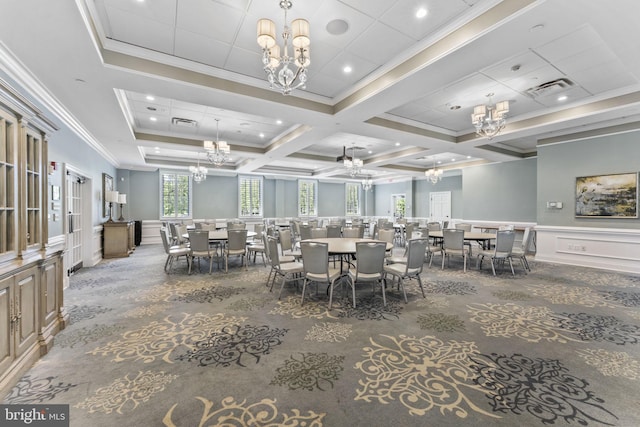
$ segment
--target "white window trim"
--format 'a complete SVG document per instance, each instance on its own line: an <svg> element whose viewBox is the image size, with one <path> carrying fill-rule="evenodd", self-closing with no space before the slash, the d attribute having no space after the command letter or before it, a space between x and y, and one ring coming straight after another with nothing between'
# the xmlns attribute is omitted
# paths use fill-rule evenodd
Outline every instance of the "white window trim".
<svg viewBox="0 0 640 427"><path fill-rule="evenodd" d="M362 211L361 194L361 185L358 183L345 182L345 216L361 216ZM357 213L352 213L348 212L349 202L348 204L349 198L349 187L356 187L357 191Z"/></svg>
<svg viewBox="0 0 640 427"><path fill-rule="evenodd" d="M193 215L193 208L192 204L193 194L193 183L191 174L187 172L183 172L171 170L159 170L159 214L160 220L177 220L192 219ZM188 176L188 186L189 190L188 205L188 215L183 217L173 216L163 216L163 205L164 199L163 188L163 175L173 175Z"/></svg>
<svg viewBox="0 0 640 427"><path fill-rule="evenodd" d="M238 175L238 210L239 218L263 218L264 214L264 179L262 176L242 175ZM242 180L258 180L260 187L260 198L259 215L242 215L242 206L241 183Z"/></svg>
<svg viewBox="0 0 640 427"><path fill-rule="evenodd" d="M298 179L298 192L297 196L298 212L299 217L318 217L318 180ZM301 208L300 203L300 192L302 184L312 184L314 187L314 201L313 199L314 213L312 214L303 214L300 209Z"/></svg>

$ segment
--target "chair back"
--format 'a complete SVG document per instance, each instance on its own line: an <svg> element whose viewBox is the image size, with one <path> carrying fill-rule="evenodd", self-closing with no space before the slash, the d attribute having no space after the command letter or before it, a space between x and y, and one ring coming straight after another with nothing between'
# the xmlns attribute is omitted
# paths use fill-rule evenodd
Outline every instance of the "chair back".
<svg viewBox="0 0 640 427"><path fill-rule="evenodd" d="M207 223L202 223L200 226L201 230L210 231L214 231L216 230L216 226L215 224Z"/></svg>
<svg viewBox="0 0 640 427"><path fill-rule="evenodd" d="M405 239L408 240L411 238L413 232L416 227L414 223L406 223L404 231Z"/></svg>
<svg viewBox="0 0 640 427"><path fill-rule="evenodd" d="M273 225L269 225L267 228L266 234L269 236L274 237L278 234L277 233L275 228Z"/></svg>
<svg viewBox="0 0 640 427"><path fill-rule="evenodd" d="M526 227L524 230L522 242L522 246L521 246L523 253L527 253L530 247L533 234L531 228L532 227Z"/></svg>
<svg viewBox="0 0 640 427"><path fill-rule="evenodd" d="M227 230L228 236L228 243L227 248L230 250L235 250L246 249L247 230Z"/></svg>
<svg viewBox="0 0 640 427"><path fill-rule="evenodd" d="M171 241L172 243L177 241L177 236L176 223L172 222L169 222L169 227L168 231L169 235L168 235L170 243Z"/></svg>
<svg viewBox="0 0 640 427"><path fill-rule="evenodd" d="M166 254L169 254L170 245L169 242L168 229L166 228L160 228L160 233L164 249Z"/></svg>
<svg viewBox="0 0 640 427"><path fill-rule="evenodd" d="M316 219L312 220L307 221L308 226L310 226L312 228L316 228L318 225L318 220Z"/></svg>
<svg viewBox="0 0 640 427"><path fill-rule="evenodd" d="M363 224L363 220L361 218L357 218L352 220L352 227L358 226L362 226Z"/></svg>
<svg viewBox="0 0 640 427"><path fill-rule="evenodd" d="M394 228L393 222L386 221L382 223L383 224L379 226L380 229L384 229L388 230L389 229L393 230Z"/></svg>
<svg viewBox="0 0 640 427"><path fill-rule="evenodd" d="M311 235L311 231L312 227L309 225L305 225L301 224L300 227L300 239L303 240L307 240L312 238Z"/></svg>
<svg viewBox="0 0 640 427"><path fill-rule="evenodd" d="M332 238L337 238L341 237L341 228L342 228L340 224L335 224L327 226L326 233L327 231L327 237Z"/></svg>
<svg viewBox="0 0 640 427"><path fill-rule="evenodd" d="M202 228L202 223L200 222L195 222L194 224L195 230L201 230Z"/></svg>
<svg viewBox="0 0 640 427"><path fill-rule="evenodd" d="M356 245L357 273L369 274L382 273L384 266L386 248L386 244L383 242L357 242Z"/></svg>
<svg viewBox="0 0 640 427"><path fill-rule="evenodd" d="M300 243L305 274L326 274L328 278L329 267L328 260L328 244L319 242L302 242Z"/></svg>
<svg viewBox="0 0 640 427"><path fill-rule="evenodd" d="M498 227L498 231L505 230L514 230L516 226L509 224L506 225L501 225Z"/></svg>
<svg viewBox="0 0 640 427"><path fill-rule="evenodd" d="M395 231L392 227L391 229L382 229L378 230L378 240L380 240L386 242L393 243L394 241L395 235Z"/></svg>
<svg viewBox="0 0 640 427"><path fill-rule="evenodd" d="M439 222L430 222L426 224L429 231L440 231L442 228Z"/></svg>
<svg viewBox="0 0 640 427"><path fill-rule="evenodd" d="M232 223L227 223L227 229L230 230L242 230L246 229L246 223L239 223L236 222Z"/></svg>
<svg viewBox="0 0 640 427"><path fill-rule="evenodd" d="M204 252L209 253L209 232L201 230L190 230L188 233L189 236L190 248L192 252Z"/></svg>
<svg viewBox="0 0 640 427"><path fill-rule="evenodd" d="M495 253L494 257L507 257L512 253L515 236L515 231L511 230L498 230L496 238Z"/></svg>
<svg viewBox="0 0 640 427"><path fill-rule="evenodd" d="M278 249L278 242L276 238L271 236L264 236L265 242L265 250L269 261L272 267L279 268L280 264Z"/></svg>
<svg viewBox="0 0 640 427"><path fill-rule="evenodd" d="M443 235L443 249L463 250L464 246L464 230L458 229L442 229Z"/></svg>
<svg viewBox="0 0 640 427"><path fill-rule="evenodd" d="M449 224L449 223L448 219L447 221L443 221L442 228L444 229L448 228Z"/></svg>
<svg viewBox="0 0 640 427"><path fill-rule="evenodd" d="M279 235L281 248L282 252L292 250L293 246L292 242L291 231L290 229L282 229L284 230L280 230Z"/></svg>
<svg viewBox="0 0 640 427"><path fill-rule="evenodd" d="M429 245L429 240L426 238L420 238L418 239L410 239L408 244L407 257L407 262L406 266L407 270L407 274L421 274L424 263L426 254L426 250Z"/></svg>
<svg viewBox="0 0 640 427"><path fill-rule="evenodd" d="M188 234L188 230L186 225L181 224L177 224L175 227L176 235L176 239L175 239L177 244L182 244L186 243L186 239L183 235Z"/></svg>
<svg viewBox="0 0 640 427"><path fill-rule="evenodd" d="M260 223L254 225L254 232L257 234L254 236L254 240L261 240L264 233L264 224Z"/></svg>
<svg viewBox="0 0 640 427"><path fill-rule="evenodd" d="M313 228L309 231L311 232L311 237L312 239L319 238L326 238L327 236L327 229L325 228Z"/></svg>
<svg viewBox="0 0 640 427"><path fill-rule="evenodd" d="M471 228L472 228L471 224L463 223L459 223L455 225L455 229L460 230L466 231L467 232L471 232Z"/></svg>
<svg viewBox="0 0 640 427"><path fill-rule="evenodd" d="M343 237L348 238L363 238L364 234L364 227L360 226L355 226L357 227L345 228L342 233Z"/></svg>

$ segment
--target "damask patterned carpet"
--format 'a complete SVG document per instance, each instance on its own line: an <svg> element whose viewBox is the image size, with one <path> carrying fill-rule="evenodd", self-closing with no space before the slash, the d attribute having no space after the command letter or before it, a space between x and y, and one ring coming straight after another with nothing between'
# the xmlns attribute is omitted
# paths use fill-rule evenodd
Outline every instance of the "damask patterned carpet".
<svg viewBox="0 0 640 427"><path fill-rule="evenodd" d="M71 407L71 426L85 427L112 426L349 426L640 426L640 277L583 268L534 263L528 276L519 269L515 278L506 270L493 277L489 268L465 272L454 262L444 271L434 267L423 272L426 299L415 282L408 284L409 301L406 305L397 289L388 289L388 306L384 309L379 288L373 293L370 284L359 287L356 309L344 298L328 312L325 285L300 307L300 290L287 284L281 300L265 287L268 269L259 264L246 271L236 263L227 275L218 271L187 275L184 261L169 276L163 272L164 256L161 246L141 246L130 258L109 260L77 272L64 296L72 324L56 337L53 350L39 361L4 398L4 403L65 403Z"/></svg>

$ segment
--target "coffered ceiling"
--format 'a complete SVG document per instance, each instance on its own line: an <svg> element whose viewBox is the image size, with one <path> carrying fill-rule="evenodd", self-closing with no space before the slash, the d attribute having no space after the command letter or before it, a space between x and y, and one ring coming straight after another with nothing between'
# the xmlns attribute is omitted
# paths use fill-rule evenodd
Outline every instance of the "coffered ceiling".
<svg viewBox="0 0 640 427"><path fill-rule="evenodd" d="M226 140L231 146L231 162L211 172L316 177L322 179L350 179L336 158L346 152L364 160L364 173L382 181L421 177L435 163L452 175L469 166L535 156L539 145L567 134L571 139L603 131L627 131L640 125L640 25L640 3L635 0L600 1L522 0L294 0L287 20L306 18L311 24L309 84L287 96L269 88L261 64L261 51L256 42L256 20L265 17L274 20L279 34L285 24L278 0L81 0L62 2L22 0L4 8L0 18L0 62L11 76L29 86L84 138L119 168L151 170L159 167L185 169L198 160L206 164L202 140ZM475 105L505 100L511 102L506 129L492 140L476 136L469 117ZM419 8L428 10L424 18L415 17Z"/></svg>

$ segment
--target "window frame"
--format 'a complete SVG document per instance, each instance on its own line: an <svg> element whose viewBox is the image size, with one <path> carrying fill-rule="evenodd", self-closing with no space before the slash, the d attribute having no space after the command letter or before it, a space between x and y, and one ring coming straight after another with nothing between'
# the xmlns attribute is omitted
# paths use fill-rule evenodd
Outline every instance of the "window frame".
<svg viewBox="0 0 640 427"><path fill-rule="evenodd" d="M193 183L191 173L184 171L186 172L167 170L160 170L159 177L159 199L160 220L177 220L192 219L193 215L192 198L193 200ZM164 202L165 198L164 189L165 176L170 175L175 176L174 182L175 192L174 203L178 206L178 177L182 176L186 176L188 180L188 213L184 216L172 215L174 216L168 216L164 215L165 210L164 207Z"/></svg>
<svg viewBox="0 0 640 427"><path fill-rule="evenodd" d="M262 176L242 175L238 175L238 210L239 218L262 218L264 215L264 179ZM249 181L252 183L257 181L259 186L259 204L258 208L259 212L256 214L251 213L247 215L243 215L242 206L243 201L242 198L242 185L244 181ZM251 188L249 189L250 193L253 186L254 185L250 184ZM248 210L253 211L253 206Z"/></svg>
<svg viewBox="0 0 640 427"><path fill-rule="evenodd" d="M345 182L345 216L361 216L362 209L361 208L361 185L358 183ZM349 209L350 188L353 189L355 188L356 193L355 198L356 206L357 210L350 212Z"/></svg>
<svg viewBox="0 0 640 427"><path fill-rule="evenodd" d="M318 180L300 179L298 181L298 193L297 197L298 211L298 217L318 217ZM304 212L302 210L302 204L301 204L303 188L307 186L311 185L313 189L313 212L308 212L310 211ZM310 205L309 200L307 200L307 205ZM310 198L307 195L306 199Z"/></svg>

